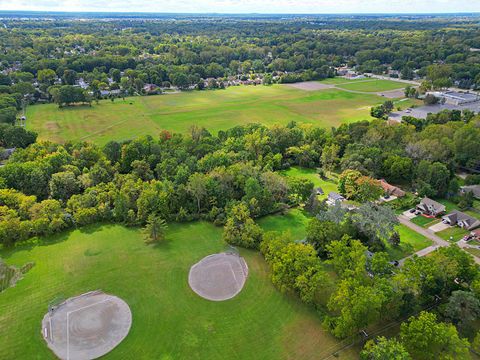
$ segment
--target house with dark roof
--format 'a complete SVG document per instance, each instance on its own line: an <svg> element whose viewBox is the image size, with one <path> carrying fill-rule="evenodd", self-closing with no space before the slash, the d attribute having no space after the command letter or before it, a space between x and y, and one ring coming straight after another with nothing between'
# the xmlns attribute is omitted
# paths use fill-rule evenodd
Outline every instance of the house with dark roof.
<svg viewBox="0 0 480 360"><path fill-rule="evenodd" d="M406 192L401 189L400 188L390 184L386 181L386 180L382 179L378 181L381 187L382 187L386 194L390 195L388 196L402 197L406 195Z"/></svg>
<svg viewBox="0 0 480 360"><path fill-rule="evenodd" d="M338 202L342 202L345 201L345 198L341 195L335 192L330 192L328 196L327 203L329 205L334 205Z"/></svg>
<svg viewBox="0 0 480 360"><path fill-rule="evenodd" d="M0 160L8 160L12 155L15 152L16 148L7 148L5 149L0 149Z"/></svg>
<svg viewBox="0 0 480 360"><path fill-rule="evenodd" d="M480 185L472 185L468 186L464 186L460 188L462 189L460 190L462 194L466 194L470 192L472 193L475 198L480 199Z"/></svg>
<svg viewBox="0 0 480 360"><path fill-rule="evenodd" d="M443 222L448 224L452 226L458 226L467 230L473 230L480 227L480 220L462 212L454 210L453 212L442 217Z"/></svg>
<svg viewBox="0 0 480 360"><path fill-rule="evenodd" d="M426 197L421 200L421 201L417 206L416 208L421 212L426 215L434 216L438 216L446 211L446 207L442 204L435 201Z"/></svg>

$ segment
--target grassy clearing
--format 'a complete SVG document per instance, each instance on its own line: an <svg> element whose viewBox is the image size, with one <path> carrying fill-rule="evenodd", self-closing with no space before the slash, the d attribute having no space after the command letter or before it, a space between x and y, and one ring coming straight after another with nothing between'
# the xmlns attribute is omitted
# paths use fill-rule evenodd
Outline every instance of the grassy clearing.
<svg viewBox="0 0 480 360"><path fill-rule="evenodd" d="M316 125L328 128L346 123L367 119L371 119L368 107L381 103L383 99L375 95L351 93L336 89L316 91L304 91L281 85L249 87L232 87L225 90L184 92L176 94L144 97L135 97L113 102L108 100L95 104L91 107L85 106L60 109L54 104L37 105L29 107L27 111L28 122L27 127L38 132L41 139L63 142L69 140L88 140L102 145L112 139L123 140L147 134L156 135L163 129L186 133L192 124L202 126L215 133L220 130L225 130L234 126L256 122L267 125L286 124L291 121Z"/></svg>
<svg viewBox="0 0 480 360"><path fill-rule="evenodd" d="M469 234L471 232L457 226L454 226L436 233L436 235L445 240L453 242L456 242L460 240L465 236Z"/></svg>
<svg viewBox="0 0 480 360"><path fill-rule="evenodd" d="M321 178L315 169L304 168L300 167L292 167L289 169L281 172L284 176L300 178L305 179L312 181L315 187L321 187L325 193L318 198L320 199L326 199L331 191L337 192L338 190L337 180L331 175L326 178Z"/></svg>
<svg viewBox="0 0 480 360"><path fill-rule="evenodd" d="M400 236L401 241L400 246L396 247L388 245L386 251L390 256L392 260L399 260L408 256L433 244L433 242L424 236L412 230L403 224L399 224L396 229Z"/></svg>
<svg viewBox="0 0 480 360"><path fill-rule="evenodd" d="M272 215L259 219L258 223L264 231L276 231L280 232L289 231L292 235L295 240L302 240L306 238L306 229L311 217L306 211L299 209L291 209L287 214L283 215Z"/></svg>
<svg viewBox="0 0 480 360"><path fill-rule="evenodd" d="M221 240L221 229L207 223L170 225L166 242L156 247L144 245L140 231L115 225L93 226L49 238L39 245L0 253L8 263L19 266L31 261L36 264L15 287L8 289L0 295L0 359L54 359L41 337L40 323L50 301L60 295L68 297L99 288L122 298L132 307L133 325L127 338L104 359L313 359L324 353L325 349L336 346L338 342L323 329L318 314L297 300L279 293L271 284L268 267L258 252L241 250L249 266L250 274L243 291L234 299L223 302L210 302L199 297L190 290L186 281L190 266L205 256L226 249ZM352 351L341 354L340 359L357 358Z"/></svg>
<svg viewBox="0 0 480 360"><path fill-rule="evenodd" d="M371 79L367 81L360 81L344 84L337 85L338 87L343 89L355 91L370 92L377 92L393 90L401 89L406 87L405 83L388 80Z"/></svg>

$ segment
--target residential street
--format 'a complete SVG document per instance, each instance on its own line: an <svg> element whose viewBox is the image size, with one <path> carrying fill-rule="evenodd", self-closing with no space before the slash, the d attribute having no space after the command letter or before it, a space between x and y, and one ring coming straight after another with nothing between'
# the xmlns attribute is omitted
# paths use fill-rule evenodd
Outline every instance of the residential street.
<svg viewBox="0 0 480 360"><path fill-rule="evenodd" d="M442 239L433 233L433 232L423 228L411 222L408 218L403 215L399 215L398 219L400 223L408 227L414 231L426 237L434 242L434 245L430 246L419 251L399 261L401 266L405 261L407 259L415 255L420 256L425 256L441 247L449 247L452 243ZM470 247L467 243L463 241L458 241L458 246L462 248L466 248ZM480 259L474 256L473 257L477 264L480 264Z"/></svg>

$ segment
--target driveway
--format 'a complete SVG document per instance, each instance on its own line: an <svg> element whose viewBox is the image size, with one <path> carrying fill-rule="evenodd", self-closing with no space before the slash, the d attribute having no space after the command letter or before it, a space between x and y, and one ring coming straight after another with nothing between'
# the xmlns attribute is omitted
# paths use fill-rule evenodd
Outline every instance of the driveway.
<svg viewBox="0 0 480 360"><path fill-rule="evenodd" d="M406 211L402 214L402 215L408 219L412 219L418 216L414 213L412 213L408 210Z"/></svg>
<svg viewBox="0 0 480 360"><path fill-rule="evenodd" d="M435 233L445 230L451 227L451 226L442 222L435 224L429 227L428 230L429 230Z"/></svg>

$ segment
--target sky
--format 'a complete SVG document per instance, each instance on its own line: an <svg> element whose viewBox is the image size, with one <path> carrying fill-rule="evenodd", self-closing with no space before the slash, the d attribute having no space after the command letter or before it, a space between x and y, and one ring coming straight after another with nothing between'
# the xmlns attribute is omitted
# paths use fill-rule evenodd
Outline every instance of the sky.
<svg viewBox="0 0 480 360"><path fill-rule="evenodd" d="M153 1L139 0L24 0L0 0L0 10L27 10L50 11L88 11L111 12L162 12L185 13L312 13L318 14L335 13L445 13L468 12L480 12L480 0L159 0Z"/></svg>

